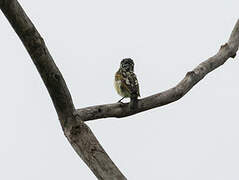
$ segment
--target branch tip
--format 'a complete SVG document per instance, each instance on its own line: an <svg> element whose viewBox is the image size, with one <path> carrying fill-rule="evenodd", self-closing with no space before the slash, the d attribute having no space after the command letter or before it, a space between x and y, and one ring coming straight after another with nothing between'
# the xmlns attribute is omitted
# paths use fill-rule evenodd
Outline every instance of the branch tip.
<svg viewBox="0 0 239 180"><path fill-rule="evenodd" d="M109 104L89 107L77 110L77 111L83 120L86 121L103 118L114 117L118 118L132 115L141 112L168 104L176 101L182 97L196 84L201 80L209 73L220 66L224 64L230 57L235 59L238 48L239 44L239 18L236 24L233 29L228 42L222 45L216 55L209 58L205 61L201 63L192 71L187 72L183 80L178 84L174 87L170 89L160 93L140 99L138 103L137 110L133 111L128 108L127 104L122 104L118 105L117 103L113 104ZM96 113L98 107L101 107L102 112Z"/></svg>

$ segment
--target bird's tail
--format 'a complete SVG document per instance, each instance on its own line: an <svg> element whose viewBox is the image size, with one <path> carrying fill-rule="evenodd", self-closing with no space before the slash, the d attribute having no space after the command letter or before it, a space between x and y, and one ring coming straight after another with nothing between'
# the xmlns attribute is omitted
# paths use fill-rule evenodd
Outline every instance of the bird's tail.
<svg viewBox="0 0 239 180"><path fill-rule="evenodd" d="M137 96L132 96L130 99L130 108L131 110L135 110L138 106L138 101Z"/></svg>

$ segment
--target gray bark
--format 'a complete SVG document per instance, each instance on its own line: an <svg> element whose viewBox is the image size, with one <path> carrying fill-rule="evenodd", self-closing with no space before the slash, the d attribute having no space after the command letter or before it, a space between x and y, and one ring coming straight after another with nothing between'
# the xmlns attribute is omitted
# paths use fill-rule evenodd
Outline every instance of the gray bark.
<svg viewBox="0 0 239 180"><path fill-rule="evenodd" d="M139 100L136 108L132 109L128 103L116 103L89 107L76 110L73 103L70 93L64 80L62 75L53 60L42 38L22 8L16 0L0 0L0 8L20 38L32 59L47 88L53 102L65 135L77 153L88 166L99 180L126 180L124 176L115 165L106 153L88 126L83 122L85 121L110 117L117 117L117 118L129 116L147 110L165 105L178 100L186 94L190 89L210 72L222 65L231 57L234 58L238 49L239 43L239 19L237 22L227 43L221 47L217 54L211 57L197 66L194 70L188 72L182 81L174 87L168 90Z"/></svg>
<svg viewBox="0 0 239 180"><path fill-rule="evenodd" d="M235 26L227 43L221 46L219 50L216 54L200 64L193 70L187 73L185 77L174 87L170 89L148 97L143 98L138 100L137 108L132 110L129 103L117 103L101 105L93 106L79 109L74 113L77 115L83 120L86 121L98 119L103 118L113 117L120 118L128 116L158 107L163 106L176 101L183 97L191 88L201 80L209 73L220 66L224 64L230 57L234 58L238 49L239 43L239 19Z"/></svg>
<svg viewBox="0 0 239 180"><path fill-rule="evenodd" d="M126 179L106 153L90 129L79 117L74 115L75 110L70 93L67 87L62 75L53 60L45 44L43 39L38 32L20 5L16 0L0 0L0 8L20 38L32 59L48 90L56 110L65 135L75 150L93 172L98 179L103 180L124 180Z"/></svg>

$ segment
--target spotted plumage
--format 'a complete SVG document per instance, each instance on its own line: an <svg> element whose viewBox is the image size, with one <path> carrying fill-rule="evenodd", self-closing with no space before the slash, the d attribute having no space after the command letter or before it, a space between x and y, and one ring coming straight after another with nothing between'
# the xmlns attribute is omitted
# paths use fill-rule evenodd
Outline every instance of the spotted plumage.
<svg viewBox="0 0 239 180"><path fill-rule="evenodd" d="M121 62L119 70L116 72L115 76L115 80L114 85L115 83L115 88L117 92L122 98L120 101L125 98L137 99L138 96L140 96L139 90L139 86L137 78L134 72L134 63L132 59L128 58L127 59L123 59Z"/></svg>

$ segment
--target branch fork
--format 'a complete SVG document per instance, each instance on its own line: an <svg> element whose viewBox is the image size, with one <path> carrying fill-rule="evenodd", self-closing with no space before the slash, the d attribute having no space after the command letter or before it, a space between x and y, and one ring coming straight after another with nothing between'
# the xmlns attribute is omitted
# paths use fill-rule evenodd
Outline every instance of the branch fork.
<svg viewBox="0 0 239 180"><path fill-rule="evenodd" d="M227 43L221 46L220 50L216 54L200 64L193 70L188 72L184 78L174 87L165 91L138 100L137 108L131 109L129 103L124 104L120 103L107 104L88 107L79 109L75 109L71 96L64 79L58 68L54 62L45 44L43 39L26 14L20 5L17 0L0 0L0 8L18 35L32 59L47 88L53 102L65 135L72 146L77 153L88 166L99 180L126 180L126 178L120 171L104 150L91 130L83 121L86 121L112 117L121 118L142 112L147 110L165 105L176 101L183 97L189 90L209 73L225 63L230 57L235 58L239 43L239 19L237 22Z"/></svg>

